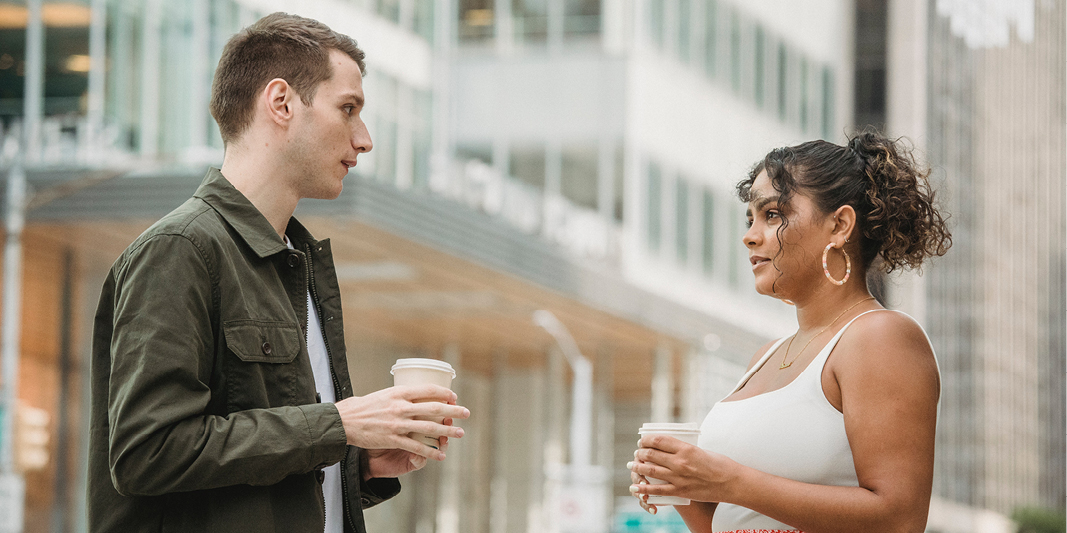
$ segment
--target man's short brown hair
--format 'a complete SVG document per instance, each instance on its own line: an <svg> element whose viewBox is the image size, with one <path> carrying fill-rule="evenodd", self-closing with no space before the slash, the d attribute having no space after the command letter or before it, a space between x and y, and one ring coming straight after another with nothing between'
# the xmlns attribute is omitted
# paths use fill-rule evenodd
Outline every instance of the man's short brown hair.
<svg viewBox="0 0 1067 533"><path fill-rule="evenodd" d="M316 89L320 83L331 78L332 68L329 59L329 51L334 49L343 52L357 62L361 72L365 72L364 53L350 37L333 31L324 24L315 20L284 13L274 13L266 16L233 36L225 46L213 79L210 111L219 126L222 139L226 144L237 139L252 123L257 95L273 79L282 78L296 91L305 105L311 105Z"/></svg>

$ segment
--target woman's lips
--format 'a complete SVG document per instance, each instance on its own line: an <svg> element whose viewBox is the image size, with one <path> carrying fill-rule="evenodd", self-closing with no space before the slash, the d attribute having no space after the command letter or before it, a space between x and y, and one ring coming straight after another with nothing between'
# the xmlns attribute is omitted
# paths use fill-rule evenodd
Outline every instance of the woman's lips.
<svg viewBox="0 0 1067 533"><path fill-rule="evenodd" d="M768 264L772 261L770 259L756 256L750 258L752 265L752 269L754 270L766 264Z"/></svg>

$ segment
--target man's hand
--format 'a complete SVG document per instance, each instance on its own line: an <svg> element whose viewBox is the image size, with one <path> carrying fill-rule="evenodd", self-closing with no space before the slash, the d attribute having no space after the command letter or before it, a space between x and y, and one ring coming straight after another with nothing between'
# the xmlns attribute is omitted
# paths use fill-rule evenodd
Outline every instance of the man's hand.
<svg viewBox="0 0 1067 533"><path fill-rule="evenodd" d="M371 478L385 478L396 477L422 468L427 464L428 458L402 450L372 450L362 449L361 470L362 476L365 481ZM443 454L447 452L449 437L439 437L439 451ZM443 423L450 426L454 423L451 418L446 418Z"/></svg>
<svg viewBox="0 0 1067 533"><path fill-rule="evenodd" d="M410 437L411 433L450 438L462 438L463 429L451 425L451 419L465 419L471 415L465 407L455 405L457 398L454 392L446 388L434 385L408 387L391 387L360 397L350 397L335 404L341 416L348 444L371 451L376 450L377 463L382 461L394 463L394 471L405 462L400 459L405 458L417 469L422 467L427 459L443 460L445 448L435 449ZM435 419L441 418L448 419L448 425L418 418ZM398 454L386 455L387 451L408 452L408 457ZM422 464L412 460L412 455L421 458Z"/></svg>

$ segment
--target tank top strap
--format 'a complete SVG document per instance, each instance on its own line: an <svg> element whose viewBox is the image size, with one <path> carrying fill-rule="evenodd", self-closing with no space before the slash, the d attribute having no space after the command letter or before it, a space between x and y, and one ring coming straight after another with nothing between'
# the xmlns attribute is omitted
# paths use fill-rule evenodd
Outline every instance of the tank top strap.
<svg viewBox="0 0 1067 533"><path fill-rule="evenodd" d="M845 326L841 328L812 361L807 368L817 368L817 375L821 376L823 367L828 359L829 355L835 347L849 326L859 318L865 315L873 312L892 311L888 309L875 309L861 313L849 321Z"/></svg>
<svg viewBox="0 0 1067 533"><path fill-rule="evenodd" d="M767 361L775 352L789 337L788 336L779 339L773 344L755 365L746 372L731 392L725 396L729 396L735 393L743 387L748 381Z"/></svg>

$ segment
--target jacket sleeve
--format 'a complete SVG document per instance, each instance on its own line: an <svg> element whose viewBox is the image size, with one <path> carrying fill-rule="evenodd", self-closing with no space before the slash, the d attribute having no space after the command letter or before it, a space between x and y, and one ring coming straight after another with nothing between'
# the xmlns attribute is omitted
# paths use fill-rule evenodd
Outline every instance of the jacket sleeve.
<svg viewBox="0 0 1067 533"><path fill-rule="evenodd" d="M207 255L185 235L164 234L151 237L129 252L113 271L116 283L108 403L110 473L116 489L125 495L155 495L241 484L273 485L286 477L338 462L344 455L347 441L338 411L331 403L240 411L224 416L205 415L211 397L210 382L216 342L212 316L214 287L217 283Z"/></svg>

